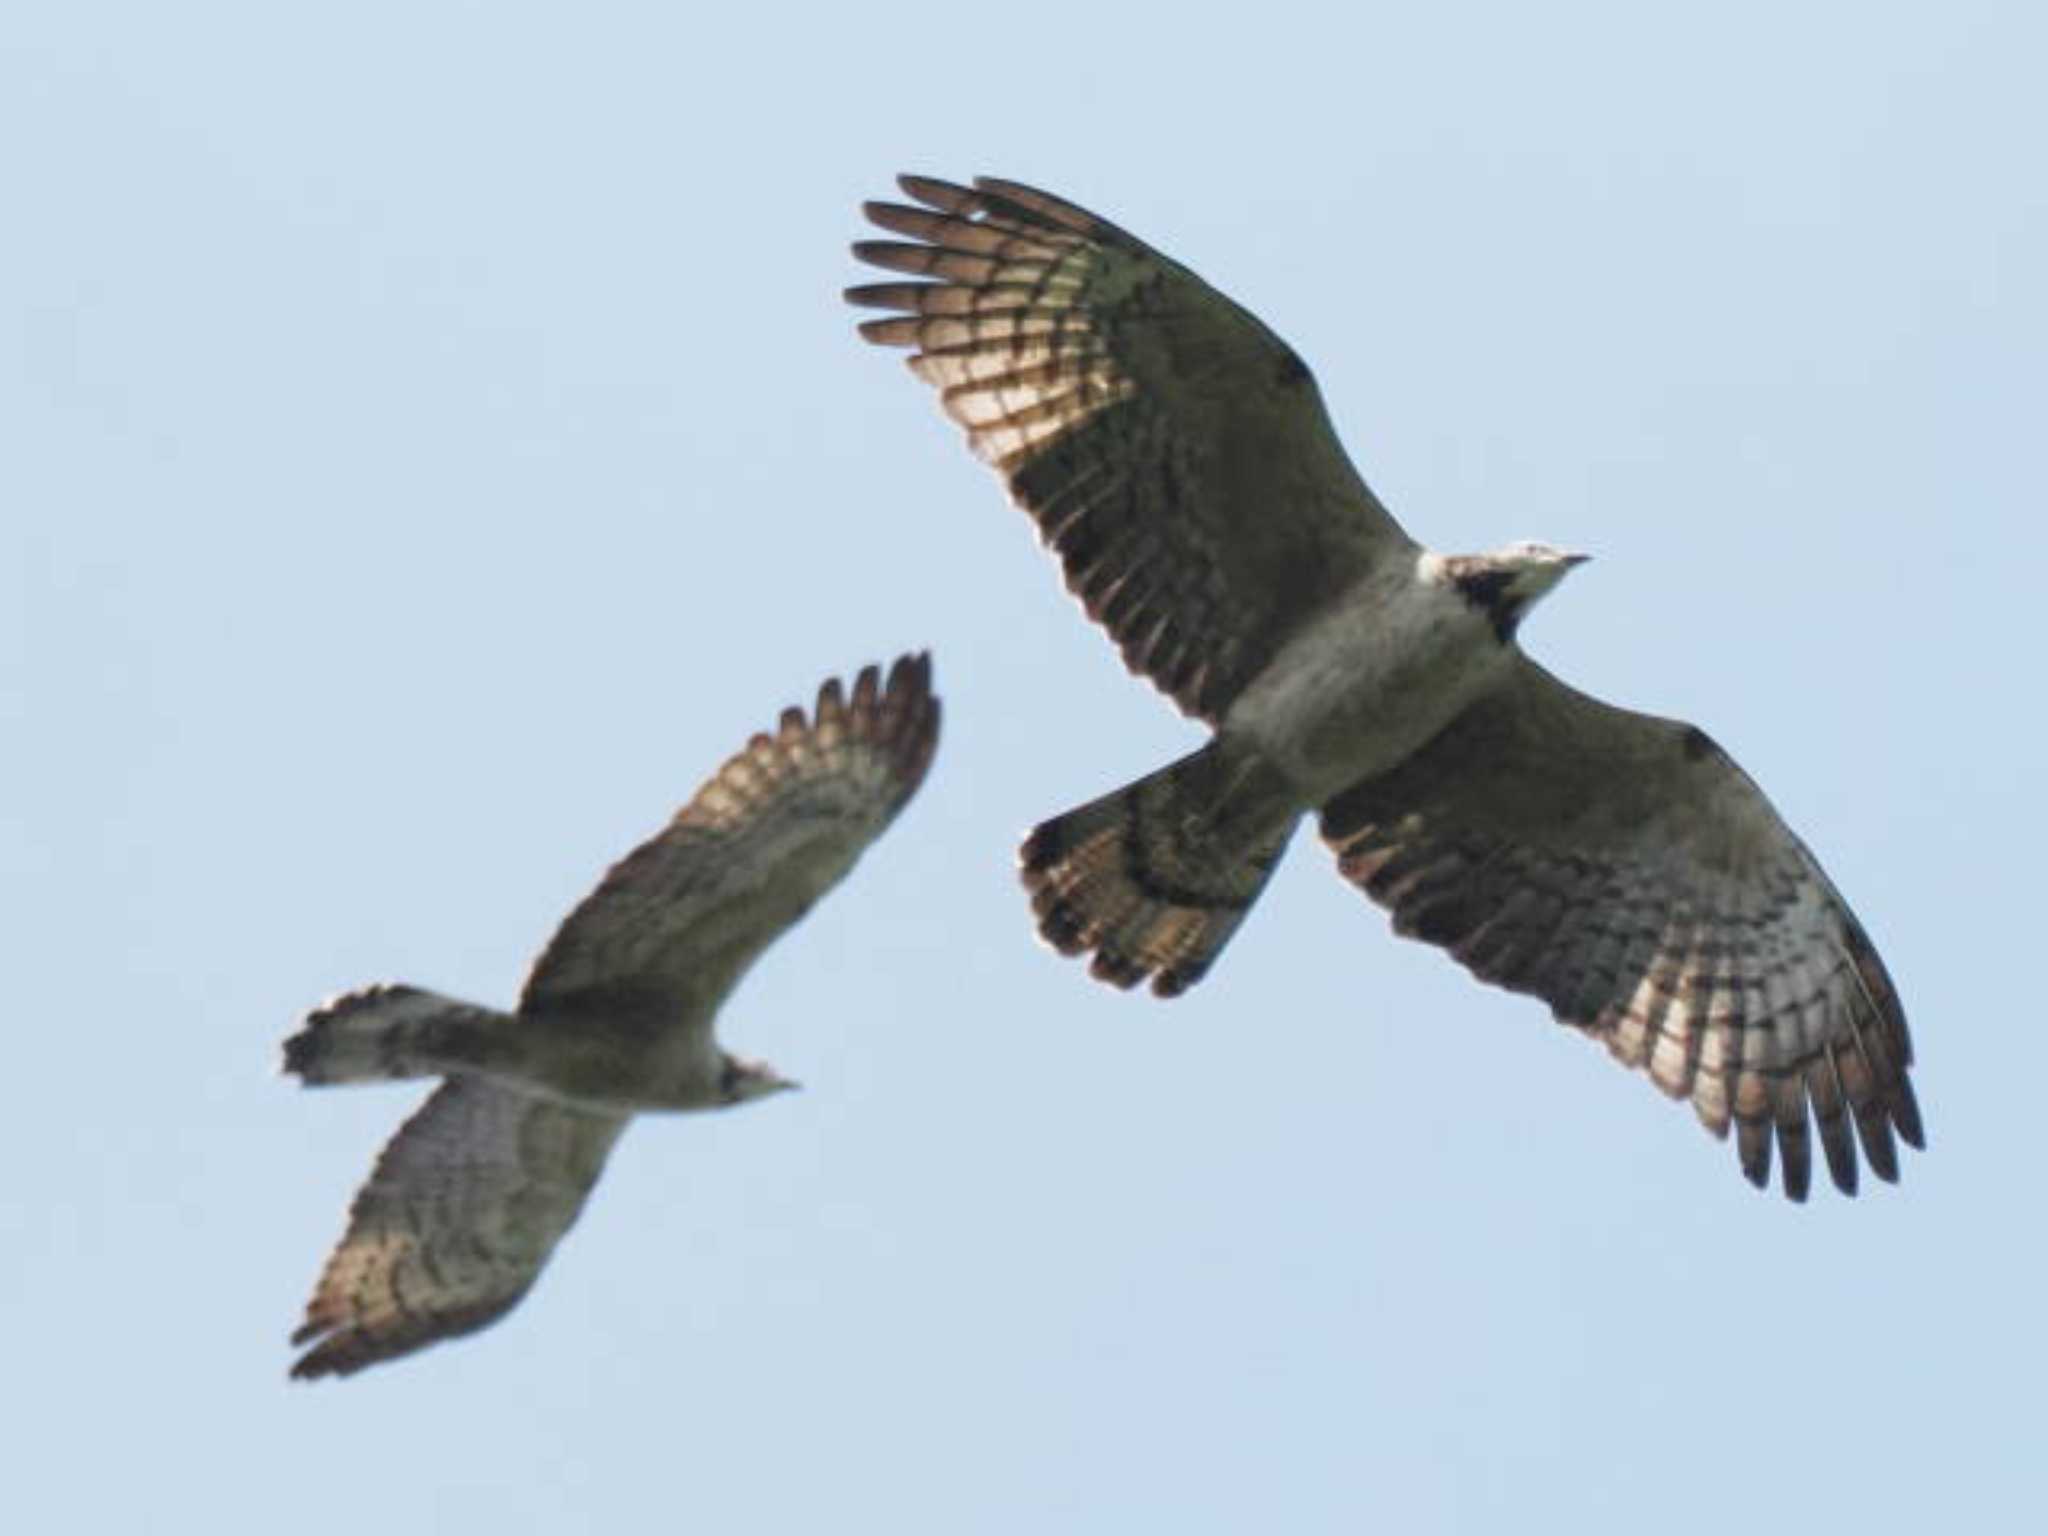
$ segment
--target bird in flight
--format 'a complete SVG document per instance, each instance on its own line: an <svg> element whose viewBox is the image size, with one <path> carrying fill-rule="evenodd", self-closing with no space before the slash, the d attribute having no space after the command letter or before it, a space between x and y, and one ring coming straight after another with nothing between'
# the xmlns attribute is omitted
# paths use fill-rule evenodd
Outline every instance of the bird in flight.
<svg viewBox="0 0 2048 1536"><path fill-rule="evenodd" d="M1535 996L1735 1141L1744 1175L1767 1187L1775 1149L1786 1196L1808 1194L1815 1129L1834 1184L1853 1194L1861 1153L1876 1176L1897 1179L1896 1139L1923 1146L1906 1020L1885 968L1847 903L1749 777L1698 727L1616 708L1571 688L1526 656L1516 637L1531 608L1585 557L1537 542L1448 556L1413 542L1370 490L1339 445L1309 368L1279 336L1187 269L1086 209L1016 182L902 177L907 203L868 202L865 216L896 239L859 242L856 257L899 278L848 289L851 303L892 313L859 326L867 341L899 348L1037 526L1077 597L1138 672L1214 731L1200 751L1035 828L1022 847L1023 874L1042 936L1110 983L1174 996L1203 977L1264 886L1301 817L1313 812L1344 876L1389 910L1396 931L1445 949L1479 979Z"/></svg>
<svg viewBox="0 0 2048 1536"><path fill-rule="evenodd" d="M663 830L619 862L558 929L509 1014L405 985L369 986L316 1009L284 1046L284 1068L310 1086L431 1077L446 1079L387 1144L360 1193L291 1342L312 1347L293 1364L293 1377L344 1375L491 1324L520 1302L579 1213L621 1131L636 1112L723 1109L797 1086L764 1064L725 1052L713 1032L720 1006L757 956L845 876L921 784L935 748L940 714L926 654L863 670L848 693L835 678L821 686L812 715L788 708L773 733L758 734L711 777Z"/></svg>

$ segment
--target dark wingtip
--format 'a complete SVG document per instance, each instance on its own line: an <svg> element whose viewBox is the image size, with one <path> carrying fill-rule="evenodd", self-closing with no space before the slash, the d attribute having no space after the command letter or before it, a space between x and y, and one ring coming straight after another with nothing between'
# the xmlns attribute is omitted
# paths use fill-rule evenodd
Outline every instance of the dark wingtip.
<svg viewBox="0 0 2048 1536"><path fill-rule="evenodd" d="M1202 963L1171 967L1158 973L1153 981L1151 989L1153 994L1165 1000L1180 996L1204 978L1209 968L1209 963L1206 958Z"/></svg>
<svg viewBox="0 0 2048 1536"><path fill-rule="evenodd" d="M1857 1117L1857 1126L1866 1162L1874 1174L1887 1183L1897 1183L1899 1176L1896 1146L1893 1139L1891 1123L1879 1109L1869 1115Z"/></svg>
<svg viewBox="0 0 2048 1536"><path fill-rule="evenodd" d="M887 677L886 692L893 695L901 691L908 691L918 695L929 695L932 672L930 650L921 650L900 655L891 664Z"/></svg>
<svg viewBox="0 0 2048 1536"><path fill-rule="evenodd" d="M1065 840L1059 835L1056 821L1049 821L1040 824L1029 833L1020 847L1019 854L1021 870L1027 886L1034 886L1031 876L1046 871L1066 850Z"/></svg>
<svg viewBox="0 0 2048 1536"><path fill-rule="evenodd" d="M1063 955L1076 956L1086 949L1083 927L1070 908L1063 903L1051 903L1040 915L1038 931L1055 950Z"/></svg>
<svg viewBox="0 0 2048 1536"><path fill-rule="evenodd" d="M1857 1194L1859 1185L1858 1165L1852 1153L1845 1158L1838 1157L1831 1145L1828 1150L1828 1164L1831 1180L1838 1191L1845 1196L1853 1197Z"/></svg>
<svg viewBox="0 0 2048 1536"><path fill-rule="evenodd" d="M1910 1080L1902 1073L1897 1083L1893 1107L1893 1120L1900 1138L1917 1150L1925 1150L1926 1144L1925 1133L1917 1098Z"/></svg>
<svg viewBox="0 0 2048 1536"><path fill-rule="evenodd" d="M289 1368L288 1380L309 1381L348 1374L362 1363L350 1364L345 1346L346 1335L329 1333L329 1324L308 1322L293 1332L289 1343L296 1348L327 1337L298 1358Z"/></svg>
<svg viewBox="0 0 2048 1536"><path fill-rule="evenodd" d="M918 173L902 172L895 177L896 185L902 193L929 207L952 212L964 200L972 200L972 190L943 178Z"/></svg>
<svg viewBox="0 0 2048 1536"><path fill-rule="evenodd" d="M864 666L856 673L849 697L849 707L855 714L868 715L875 709L881 682L881 674L877 665L871 663Z"/></svg>
<svg viewBox="0 0 2048 1536"><path fill-rule="evenodd" d="M1088 968L1092 976L1124 990L1130 990L1143 980L1147 974L1145 968L1126 958L1106 950L1098 950Z"/></svg>
<svg viewBox="0 0 2048 1536"><path fill-rule="evenodd" d="M1761 1190L1767 1190L1770 1185L1772 1158L1772 1134L1768 1122L1740 1119L1737 1124L1738 1157L1744 1175L1752 1185Z"/></svg>

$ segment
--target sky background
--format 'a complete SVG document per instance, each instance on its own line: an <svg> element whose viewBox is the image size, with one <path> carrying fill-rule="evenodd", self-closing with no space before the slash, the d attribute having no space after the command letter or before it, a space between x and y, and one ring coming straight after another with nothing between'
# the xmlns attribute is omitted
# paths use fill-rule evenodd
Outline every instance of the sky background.
<svg viewBox="0 0 2048 1536"><path fill-rule="evenodd" d="M2039 905L2048 234L2043 12L2030 5L1378 5L1185 9L455 4L72 4L0 18L0 710L0 912L10 949L10 1106L0 1118L0 1433L19 1530L1104 1532L1989 1530L2037 1499L2042 1437ZM1477 986L1340 882L1309 828L1208 981L1173 1004L1105 989L1035 942L1013 861L1028 826L1191 748L1201 738L1083 622L1029 528L897 359L854 338L858 206L904 169L1033 181L1115 218L1253 308L1306 357L1364 474L1418 538L1452 551L1536 536L1598 554L1523 631L1536 657L1598 696L1699 721L1752 772L1830 869L1882 949L1914 1019L1931 1150L1858 1199L1759 1197L1691 1117L1524 999ZM739 743L827 676L929 645L947 715L935 771L893 833L735 994L722 1030L808 1087L736 1113L638 1122L534 1294L497 1329L340 1383L287 1384L287 1335L377 1147L422 1095L415 1086L306 1093L276 1075L276 1043L326 994L388 978L505 1004L557 919Z"/></svg>

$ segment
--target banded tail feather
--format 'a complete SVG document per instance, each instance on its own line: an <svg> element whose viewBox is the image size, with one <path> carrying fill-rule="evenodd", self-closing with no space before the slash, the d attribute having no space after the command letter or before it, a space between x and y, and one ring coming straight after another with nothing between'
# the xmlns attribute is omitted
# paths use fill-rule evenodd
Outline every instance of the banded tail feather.
<svg viewBox="0 0 2048 1536"><path fill-rule="evenodd" d="M1257 759L1212 743L1207 748L1036 827L1021 847L1021 871L1043 937L1064 955L1093 954L1090 974L1125 989L1151 978L1151 991L1164 998L1178 995L1203 977L1265 886L1301 814L1275 773Z"/></svg>
<svg viewBox="0 0 2048 1536"><path fill-rule="evenodd" d="M307 1087L440 1076L474 1062L487 1035L510 1028L514 1022L508 1014L404 984L377 984L335 997L309 1014L300 1030L284 1042L284 1070L299 1077Z"/></svg>

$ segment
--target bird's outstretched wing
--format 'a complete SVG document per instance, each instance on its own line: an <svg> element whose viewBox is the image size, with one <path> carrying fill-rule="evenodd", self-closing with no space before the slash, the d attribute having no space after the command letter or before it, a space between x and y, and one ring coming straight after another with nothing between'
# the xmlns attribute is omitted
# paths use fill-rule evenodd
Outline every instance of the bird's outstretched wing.
<svg viewBox="0 0 2048 1536"><path fill-rule="evenodd" d="M883 831L922 781L936 744L941 707L930 689L930 659L924 654L897 659L883 686L878 667L864 668L848 694L836 678L821 686L812 718L796 707L786 710L775 733L758 734L707 781L667 828L619 862L561 926L527 979L521 1012L572 1017L580 1011L664 1029L690 1021L708 1029L711 1012L760 952L848 872L864 849Z"/></svg>
<svg viewBox="0 0 2048 1536"><path fill-rule="evenodd" d="M867 218L914 243L869 240L853 246L860 260L925 280L849 288L851 303L906 313L861 324L868 341L917 349L909 363L967 432L973 451L996 467L1062 563L1068 587L1109 632L1130 668L1148 677L1189 713L1213 722L1295 629L1384 558L1413 559L1414 547L1360 478L1336 439L1310 372L1292 350L1247 311L1124 231L1072 204L1019 184L981 177L972 189L925 177L900 176L899 186L924 207L869 202Z"/></svg>
<svg viewBox="0 0 2048 1536"><path fill-rule="evenodd" d="M325 1267L292 1344L312 1345L290 1372L299 1379L346 1374L495 1323L523 1297L582 1207L628 1117L552 1102L481 1077L446 1081L390 1140L352 1206L346 1232Z"/></svg>
<svg viewBox="0 0 2048 1536"><path fill-rule="evenodd" d="M1338 854L1342 873L1391 910L1396 931L1445 948L1480 979L1545 999L1558 1019L1589 1032L1673 1097L1686 1097L1717 1137L1734 1125L1743 1173L1761 1188L1769 1182L1774 1138L1786 1195L1804 1199L1811 1176L1809 1109L1835 1185L1855 1192L1858 1140L1875 1175L1897 1179L1895 1136L1922 1147L1922 1123L1907 1072L1912 1056L1905 1016L1885 968L1855 917L1815 860L1744 772L1696 727L1613 708L1572 689L1524 658L1505 681L1398 769L1352 786L1322 809L1322 834Z"/></svg>

